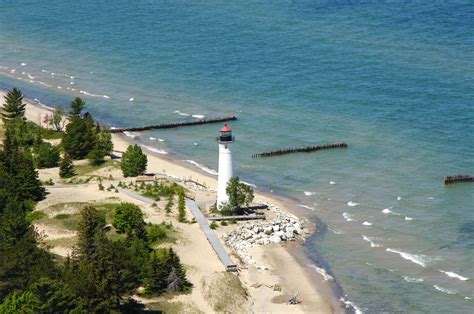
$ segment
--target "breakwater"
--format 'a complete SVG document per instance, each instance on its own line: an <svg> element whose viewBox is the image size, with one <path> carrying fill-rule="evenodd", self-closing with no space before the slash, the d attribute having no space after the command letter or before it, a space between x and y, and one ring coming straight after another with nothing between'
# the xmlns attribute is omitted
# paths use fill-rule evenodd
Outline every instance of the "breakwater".
<svg viewBox="0 0 474 314"><path fill-rule="evenodd" d="M204 124L232 121L237 120L237 116L225 116L223 117L218 117L214 118L202 119L191 121L187 121L171 123L166 123L139 127L119 128L110 129L110 133L119 133L127 131L131 132L144 131L154 129L166 129L179 127L186 126L190 126Z"/></svg>
<svg viewBox="0 0 474 314"><path fill-rule="evenodd" d="M458 175L446 176L444 179L444 184L449 184L459 182L474 182L474 176L467 174L460 174Z"/></svg>
<svg viewBox="0 0 474 314"><path fill-rule="evenodd" d="M300 147L281 149L258 153L252 155L252 158L265 157L271 157L300 152L306 152L306 153L320 150L338 148L346 148L349 146L345 143L341 142L339 143L331 143L319 145L315 145Z"/></svg>

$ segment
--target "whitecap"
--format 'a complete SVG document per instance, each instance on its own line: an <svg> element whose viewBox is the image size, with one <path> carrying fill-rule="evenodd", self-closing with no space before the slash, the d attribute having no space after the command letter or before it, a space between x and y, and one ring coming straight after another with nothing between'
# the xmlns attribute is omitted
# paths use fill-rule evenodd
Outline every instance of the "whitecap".
<svg viewBox="0 0 474 314"><path fill-rule="evenodd" d="M353 308L355 314L363 314L362 310L356 305L351 301L343 297L342 296L339 300L345 304L346 308Z"/></svg>
<svg viewBox="0 0 474 314"><path fill-rule="evenodd" d="M404 280L410 283L420 283L424 281L424 279L422 278L418 278L406 276L403 276Z"/></svg>
<svg viewBox="0 0 474 314"><path fill-rule="evenodd" d="M150 140L157 140L157 138L155 137L149 137Z"/></svg>
<svg viewBox="0 0 474 314"><path fill-rule="evenodd" d="M402 215L393 211L388 208L386 208L381 211L381 212L385 214L389 214L401 216Z"/></svg>
<svg viewBox="0 0 474 314"><path fill-rule="evenodd" d="M413 220L413 218L406 216L405 215L405 220L409 221Z"/></svg>
<svg viewBox="0 0 474 314"><path fill-rule="evenodd" d="M165 140L160 138L156 139L160 142L164 142Z"/></svg>
<svg viewBox="0 0 474 314"><path fill-rule="evenodd" d="M206 117L204 115L194 114L196 115L192 115L192 117L200 119L202 119Z"/></svg>
<svg viewBox="0 0 474 314"><path fill-rule="evenodd" d="M31 74L27 73L27 77L32 80L36 78L37 77L32 76Z"/></svg>
<svg viewBox="0 0 474 314"><path fill-rule="evenodd" d="M51 77L52 76L53 76L57 75L53 72L50 72Z"/></svg>
<svg viewBox="0 0 474 314"><path fill-rule="evenodd" d="M314 211L315 209L309 206L303 204L299 204L299 206L310 210Z"/></svg>
<svg viewBox="0 0 474 314"><path fill-rule="evenodd" d="M464 277L456 273L447 271L439 270L441 272L445 274L449 277L458 279L462 281L466 281L470 279L466 277Z"/></svg>
<svg viewBox="0 0 474 314"><path fill-rule="evenodd" d="M64 87L58 86L57 87L58 89L62 89Z"/></svg>
<svg viewBox="0 0 474 314"><path fill-rule="evenodd" d="M324 278L324 281L334 281L334 278L330 275L327 272L324 268L320 268L314 265L310 265L314 270Z"/></svg>
<svg viewBox="0 0 474 314"><path fill-rule="evenodd" d="M45 73L49 73L50 72L44 69L42 69L41 72Z"/></svg>
<svg viewBox="0 0 474 314"><path fill-rule="evenodd" d="M132 97L130 98L129 99L130 102L134 101L134 98Z"/></svg>
<svg viewBox="0 0 474 314"><path fill-rule="evenodd" d="M16 69L14 69L10 70L11 73L15 73L16 71Z"/></svg>
<svg viewBox="0 0 474 314"><path fill-rule="evenodd" d="M346 212L345 211L342 215L346 220L346 221L350 222L351 221L355 221L357 220L353 219L351 215Z"/></svg>
<svg viewBox="0 0 474 314"><path fill-rule="evenodd" d="M362 224L366 226L372 226L372 223L368 222L369 221L364 221Z"/></svg>
<svg viewBox="0 0 474 314"><path fill-rule="evenodd" d="M193 143L194 146L198 146L198 143L196 142Z"/></svg>
<svg viewBox="0 0 474 314"><path fill-rule="evenodd" d="M310 196L315 194L315 192L308 191L304 191L304 193L306 196Z"/></svg>
<svg viewBox="0 0 474 314"><path fill-rule="evenodd" d="M434 287L435 289L444 293L454 295L452 294L457 294L457 291L454 289L450 289L438 286L439 285L434 285Z"/></svg>
<svg viewBox="0 0 474 314"><path fill-rule="evenodd" d="M74 85L75 83L71 81L70 84L70 85Z"/></svg>
<svg viewBox="0 0 474 314"><path fill-rule="evenodd" d="M125 131L122 133L128 137L133 138L135 138L139 135L128 131Z"/></svg>
<svg viewBox="0 0 474 314"><path fill-rule="evenodd" d="M164 150L163 150L156 148L144 145L139 145L142 147L150 151L160 154L164 154L165 155L169 153Z"/></svg>
<svg viewBox="0 0 474 314"><path fill-rule="evenodd" d="M332 181L330 181L329 184L332 185L336 184L336 182Z"/></svg>
<svg viewBox="0 0 474 314"><path fill-rule="evenodd" d="M21 66L26 66L27 64L23 62L22 61Z"/></svg>
<svg viewBox="0 0 474 314"><path fill-rule="evenodd" d="M340 230L335 229L328 227L329 230L336 234L341 235L339 234L344 234L344 232Z"/></svg>
<svg viewBox="0 0 474 314"><path fill-rule="evenodd" d="M377 247L382 247L382 245L380 244L376 244L378 243L373 242L373 238L368 237L364 235L362 235L363 240L364 240L370 243L370 244L372 248Z"/></svg>
<svg viewBox="0 0 474 314"><path fill-rule="evenodd" d="M433 200L435 198L433 197L428 197L428 199Z"/></svg>
<svg viewBox="0 0 474 314"><path fill-rule="evenodd" d="M52 85L46 83L41 81L38 81L39 84L47 87L52 87Z"/></svg>
<svg viewBox="0 0 474 314"><path fill-rule="evenodd" d="M215 170L209 168L196 162L197 161L190 160L186 160L186 162L187 162L194 165L200 169L212 175L218 175L218 172Z"/></svg>
<svg viewBox="0 0 474 314"><path fill-rule="evenodd" d="M253 188L257 188L258 187L254 184L248 182L242 181L240 182L242 183Z"/></svg>
<svg viewBox="0 0 474 314"><path fill-rule="evenodd" d="M414 263L419 265L423 267L426 267L427 263L427 257L423 255L418 255L412 254L405 252L396 250L389 248L387 248L386 251L399 254L401 257Z"/></svg>
<svg viewBox="0 0 474 314"><path fill-rule="evenodd" d="M403 199L401 198L403 197L399 196L397 197L397 201L399 201Z"/></svg>
<svg viewBox="0 0 474 314"><path fill-rule="evenodd" d="M355 202L349 201L347 204L348 206L353 207L360 205L360 204Z"/></svg>
<svg viewBox="0 0 474 314"><path fill-rule="evenodd" d="M177 115L186 116L192 116L189 114L181 112L178 110L177 110L173 112L179 114Z"/></svg>
<svg viewBox="0 0 474 314"><path fill-rule="evenodd" d="M103 95L102 97L106 99L110 99L111 97L107 95Z"/></svg>

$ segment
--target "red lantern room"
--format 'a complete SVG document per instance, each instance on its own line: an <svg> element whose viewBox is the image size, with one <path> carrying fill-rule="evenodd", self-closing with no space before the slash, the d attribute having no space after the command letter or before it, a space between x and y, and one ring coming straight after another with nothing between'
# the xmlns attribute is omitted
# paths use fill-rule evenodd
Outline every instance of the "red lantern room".
<svg viewBox="0 0 474 314"><path fill-rule="evenodd" d="M218 142L223 143L231 143L234 141L234 137L232 135L232 129L227 126L229 125L225 124L224 123L224 127L220 129L220 135L218 138Z"/></svg>

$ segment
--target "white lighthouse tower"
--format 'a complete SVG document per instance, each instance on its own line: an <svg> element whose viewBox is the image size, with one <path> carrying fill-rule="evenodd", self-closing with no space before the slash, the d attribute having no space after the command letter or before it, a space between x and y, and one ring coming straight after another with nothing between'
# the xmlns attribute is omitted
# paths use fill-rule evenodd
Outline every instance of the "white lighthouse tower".
<svg viewBox="0 0 474 314"><path fill-rule="evenodd" d="M224 124L224 127L220 129L220 135L217 139L219 146L219 154L218 177L217 204L218 209L219 208L228 201L228 196L226 192L226 188L229 181L233 175L233 167L232 156L230 146L234 141L234 137L232 135L232 129L227 126L227 124Z"/></svg>

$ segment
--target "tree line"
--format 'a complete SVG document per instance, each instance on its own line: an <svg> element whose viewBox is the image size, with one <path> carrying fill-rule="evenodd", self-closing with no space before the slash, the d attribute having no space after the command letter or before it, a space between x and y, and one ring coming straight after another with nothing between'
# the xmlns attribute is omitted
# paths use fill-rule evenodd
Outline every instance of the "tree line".
<svg viewBox="0 0 474 314"><path fill-rule="evenodd" d="M100 313L139 312L144 309L130 297L142 286L144 295L160 295L166 293L190 291L192 285L186 278L185 270L177 254L170 248L154 249L140 208L132 204L123 204L116 208L113 225L119 233L124 233L125 237L113 240L109 235L110 229L106 224L105 218L94 206L87 206L81 210L78 231L78 242L73 251L65 260L49 252L28 216L34 209L36 203L46 198L47 194L38 177L37 168L52 166L59 162L61 177L74 176L73 159L87 158L93 163L101 163L113 148L109 132L95 123L90 113L82 113L85 103L78 97L72 102L64 132L56 130L61 133L61 144L54 146L44 140L45 131L25 120L25 106L21 92L13 88L6 96L2 114L3 126L5 130L3 142L0 148L0 313ZM143 173L147 166L140 154L133 152L138 157L141 167L133 166L136 172ZM62 117L54 122L61 126Z"/></svg>

